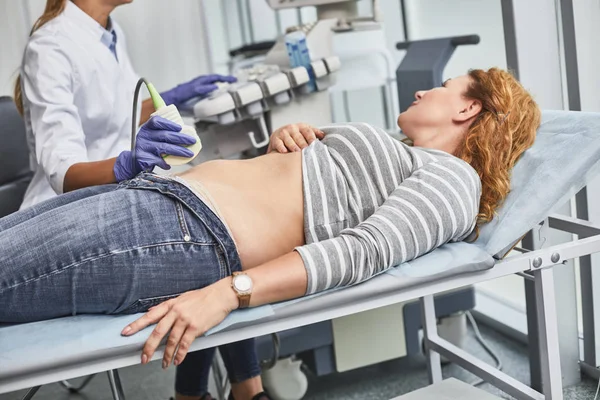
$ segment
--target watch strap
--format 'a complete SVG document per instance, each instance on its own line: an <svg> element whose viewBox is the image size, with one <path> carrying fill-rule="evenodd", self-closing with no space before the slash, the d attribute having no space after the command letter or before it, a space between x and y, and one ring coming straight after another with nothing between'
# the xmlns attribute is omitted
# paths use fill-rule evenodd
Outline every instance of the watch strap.
<svg viewBox="0 0 600 400"><path fill-rule="evenodd" d="M238 294L239 306L240 309L248 308L249 307L251 295L249 294Z"/></svg>
<svg viewBox="0 0 600 400"><path fill-rule="evenodd" d="M233 278L234 278L238 275L245 275L245 273L243 272L233 272L232 275L232 287L234 291L235 291L238 298L239 304L238 308L242 309L244 308L248 308L250 303L251 293L248 293L244 294L239 292L235 287L233 283Z"/></svg>

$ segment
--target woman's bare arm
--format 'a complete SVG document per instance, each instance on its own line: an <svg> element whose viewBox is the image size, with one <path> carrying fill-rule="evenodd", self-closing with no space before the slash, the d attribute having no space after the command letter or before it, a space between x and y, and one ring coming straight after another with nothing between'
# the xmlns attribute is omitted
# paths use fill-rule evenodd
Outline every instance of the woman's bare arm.
<svg viewBox="0 0 600 400"><path fill-rule="evenodd" d="M303 261L299 254L295 251L289 253L254 268L243 271L252 278L254 286L249 306L253 307L302 297L306 293L307 283L307 276ZM238 299L231 287L231 277L228 277L214 284L225 291L229 290L233 296L227 296L227 300L232 310L238 308Z"/></svg>
<svg viewBox="0 0 600 400"><path fill-rule="evenodd" d="M205 288L187 292L176 298L162 303L125 328L121 333L128 336L136 333L148 326L158 322L143 348L141 359L142 364L149 362L164 337L169 336L163 357L163 369L173 362L178 365L183 361L193 341L221 322L233 310L239 307L239 301L231 285L231 277L227 277ZM245 272L252 278L254 285L250 306L257 306L301 297L305 294L308 280L303 261L299 254L294 251Z"/></svg>

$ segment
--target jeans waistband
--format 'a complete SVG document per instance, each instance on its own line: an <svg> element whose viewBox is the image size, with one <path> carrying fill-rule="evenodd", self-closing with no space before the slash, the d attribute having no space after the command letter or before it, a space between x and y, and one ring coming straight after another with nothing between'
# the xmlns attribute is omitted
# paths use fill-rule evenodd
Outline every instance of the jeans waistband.
<svg viewBox="0 0 600 400"><path fill-rule="evenodd" d="M186 186L176 180L166 176L162 176L147 172L142 172L134 178L120 183L118 188L139 189L154 190L176 199L190 210L207 228L213 235L220 244L226 261L231 273L241 271L241 262L235 244L224 223L207 205Z"/></svg>

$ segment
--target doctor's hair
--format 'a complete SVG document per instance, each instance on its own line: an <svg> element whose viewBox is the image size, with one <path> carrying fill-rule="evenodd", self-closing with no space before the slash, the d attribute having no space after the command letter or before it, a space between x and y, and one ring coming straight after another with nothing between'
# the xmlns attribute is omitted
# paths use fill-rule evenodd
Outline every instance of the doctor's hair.
<svg viewBox="0 0 600 400"><path fill-rule="evenodd" d="M30 32L30 36L37 30L45 24L60 15L65 9L68 0L47 0L44 13L40 16L34 24ZM20 114L23 115L23 105L20 73L16 80L14 90L14 100L17 108Z"/></svg>
<svg viewBox="0 0 600 400"><path fill-rule="evenodd" d="M541 111L531 95L510 72L497 68L492 68L486 71L479 69L470 70L468 74L471 79L471 83L464 96L479 101L482 106L482 110L471 123L457 156L467 162L477 171L482 183L482 189L479 212L477 218L477 227L492 220L496 212L510 191L510 175L512 169L522 154L533 145L541 119Z"/></svg>

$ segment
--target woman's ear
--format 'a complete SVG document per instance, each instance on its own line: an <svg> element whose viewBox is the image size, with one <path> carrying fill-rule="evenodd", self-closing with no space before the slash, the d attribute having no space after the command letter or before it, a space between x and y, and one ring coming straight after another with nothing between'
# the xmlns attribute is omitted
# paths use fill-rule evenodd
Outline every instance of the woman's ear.
<svg viewBox="0 0 600 400"><path fill-rule="evenodd" d="M459 123L467 121L478 115L482 109L482 103L478 100L467 100L464 104L463 108L454 116L454 121Z"/></svg>

